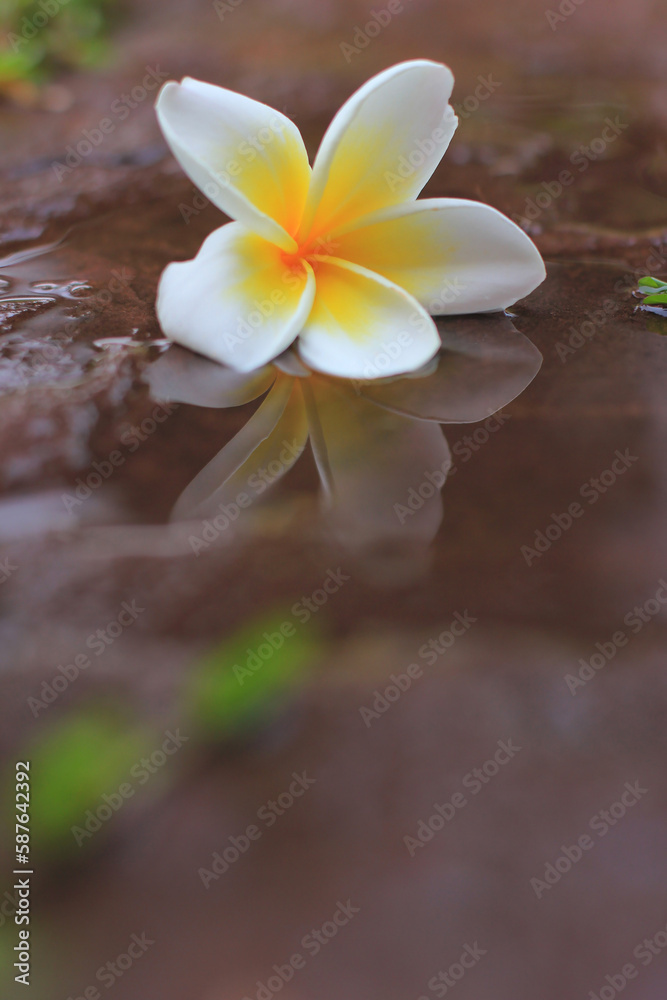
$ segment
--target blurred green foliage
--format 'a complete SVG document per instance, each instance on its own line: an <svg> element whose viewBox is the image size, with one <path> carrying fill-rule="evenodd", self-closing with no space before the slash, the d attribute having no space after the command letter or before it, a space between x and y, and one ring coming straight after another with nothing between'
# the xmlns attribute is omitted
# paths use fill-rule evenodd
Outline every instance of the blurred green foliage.
<svg viewBox="0 0 667 1000"><path fill-rule="evenodd" d="M114 710L96 702L82 705L51 720L20 750L18 759L30 761L30 848L41 858L74 856L91 842L98 843L96 837L74 834L100 819L102 806L110 821L125 799L117 793L121 786L129 784L133 791L143 785L135 768L161 745L165 735L153 724L140 724L120 705ZM189 748L255 734L257 729L273 720L297 691L321 655L322 643L311 625L297 624L289 614L274 610L246 624L192 666L185 684L182 703L175 714L184 722ZM15 786L12 780L4 789L3 813L8 834L6 845L13 843L15 816ZM163 777L168 784L177 779L175 770L167 768ZM96 825L106 828L106 819ZM118 805L110 806L110 796Z"/></svg>
<svg viewBox="0 0 667 1000"><path fill-rule="evenodd" d="M191 672L186 695L186 708L192 729L210 738L227 739L263 724L280 711L286 702L303 681L307 673L321 654L321 643L312 625L295 624L290 615L274 613L269 618L265 615L246 625L232 637L210 651Z"/></svg>
<svg viewBox="0 0 667 1000"><path fill-rule="evenodd" d="M24 752L31 763L30 805L31 849L47 851L77 850L71 827L81 823L85 812L99 807L103 794L115 791L128 777L130 770L144 753L155 748L149 732L136 727L132 728L118 715L95 708L87 708L64 718L46 729L35 743Z"/></svg>
<svg viewBox="0 0 667 1000"><path fill-rule="evenodd" d="M113 6L110 0L0 0L0 87L23 81L35 83L46 82L59 72L67 69L94 67L103 62L108 52L107 38Z"/></svg>

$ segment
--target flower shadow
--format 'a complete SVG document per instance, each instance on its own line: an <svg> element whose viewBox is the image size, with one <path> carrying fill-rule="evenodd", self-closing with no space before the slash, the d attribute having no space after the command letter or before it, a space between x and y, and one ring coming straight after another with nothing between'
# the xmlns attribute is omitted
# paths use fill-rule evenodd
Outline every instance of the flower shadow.
<svg viewBox="0 0 667 1000"><path fill-rule="evenodd" d="M528 386L541 367L542 356L535 346L517 330L508 316L498 314L438 320L443 347L426 368L408 375L356 382L308 371L290 350L274 363L251 373L238 373L175 345L148 368L144 376L156 399L215 408L233 407L264 397L248 421L183 491L172 511L171 522L240 515L260 501L264 503L274 487L293 466L310 443L321 482L321 503L325 519L339 541L348 546L361 547L391 541L430 543L443 518L441 491L452 463L440 424L482 421L505 406Z"/></svg>

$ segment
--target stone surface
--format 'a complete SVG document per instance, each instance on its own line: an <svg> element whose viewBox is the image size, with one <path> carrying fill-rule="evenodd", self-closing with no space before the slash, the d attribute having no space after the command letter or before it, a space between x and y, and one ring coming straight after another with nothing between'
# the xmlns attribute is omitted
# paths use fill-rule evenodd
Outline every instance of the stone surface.
<svg viewBox="0 0 667 1000"><path fill-rule="evenodd" d="M667 571L665 439L667 348L657 319L638 312L629 289L639 273L667 273L665 3L587 0L551 30L542 3L504 0L491 6L413 1L348 62L341 50L371 16L361 2L245 1L220 18L209 3L135 4L108 71L65 79L75 103L61 114L2 107L0 313L0 555L18 568L0 585L3 759L13 765L33 739L92 701L116 702L159 732L184 720L183 687L203 651L258 613L290 608L340 565L350 578L318 613L326 651L292 706L244 743L213 747L195 732L171 770L122 810L90 851L69 860L41 857L35 899L35 998L79 997L137 932L156 942L112 987L121 1000L248 998L298 951L307 959L280 997L367 1000L439 995L428 983L476 942L486 953L455 987L460 998L560 1000L597 994L630 961L640 970L626 992L648 1000L665 995L665 955L644 966L632 950L665 927L665 610L637 626L625 618L655 595ZM515 325L543 351L544 368L488 440L468 424L445 428L456 471L444 486L444 521L420 572L402 551L371 562L343 550L322 531L316 504L317 476L309 454L293 468L275 505L196 560L166 543L164 524L179 493L247 420L255 404L228 410L181 405L161 424L143 377L162 351L153 306L157 278L168 261L188 258L223 217L193 201L197 194L163 147L148 95L81 164L58 179L53 165L154 67L229 85L283 109L302 127L312 152L339 102L376 70L414 55L444 60L454 67L460 109L489 74L500 86L466 118L426 194L479 198L522 220L549 261L546 285L513 310ZM55 704L35 719L26 701L132 598L147 611ZM222 876L205 890L198 872L305 768L317 782ZM538 900L532 882L637 780L648 792ZM359 711L414 661L425 670L399 701L367 728ZM464 788L467 804L411 858L403 839ZM70 514L62 498L116 449L125 459L116 473ZM630 640L574 695L565 680L621 629ZM301 941L349 899L361 910L314 956ZM522 749L473 796L465 775L493 757L499 740L511 740ZM431 666L418 651L467 610L477 621ZM528 565L522 550L577 501L585 512ZM576 180L533 219L529 204L568 168ZM607 117L628 126L595 160L582 154L602 133ZM618 453L629 455L627 471L595 487ZM4 923L1 947L13 944L11 923Z"/></svg>

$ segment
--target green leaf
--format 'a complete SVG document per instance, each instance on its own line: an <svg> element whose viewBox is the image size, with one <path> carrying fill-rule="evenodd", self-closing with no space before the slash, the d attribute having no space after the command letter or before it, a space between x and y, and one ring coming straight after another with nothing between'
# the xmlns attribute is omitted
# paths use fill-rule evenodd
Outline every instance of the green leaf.
<svg viewBox="0 0 667 1000"><path fill-rule="evenodd" d="M646 295L642 305L652 305L667 306L667 285L664 293Z"/></svg>
<svg viewBox="0 0 667 1000"><path fill-rule="evenodd" d="M638 282L639 286L646 286L654 288L659 287L664 283L650 276L645 276L647 277L640 278Z"/></svg>
<svg viewBox="0 0 667 1000"><path fill-rule="evenodd" d="M641 294L650 296L656 293L667 293L667 282L652 277L648 277L641 278L638 283L639 287L638 290Z"/></svg>
<svg viewBox="0 0 667 1000"><path fill-rule="evenodd" d="M191 727L210 737L228 738L265 723L282 708L285 702L302 683L309 670L321 654L321 644L312 627L295 622L291 615L275 613L255 619L232 637L210 651L193 670L186 695Z"/></svg>
<svg viewBox="0 0 667 1000"><path fill-rule="evenodd" d="M51 727L17 759L30 760L30 807L31 847L48 852L77 849L71 830L73 826L83 824L86 811L99 807L103 794L115 792L122 783L131 781L130 770L145 754L156 747L148 731L132 728L118 717L99 709L88 709L68 716ZM12 786L10 805L13 801L14 790Z"/></svg>

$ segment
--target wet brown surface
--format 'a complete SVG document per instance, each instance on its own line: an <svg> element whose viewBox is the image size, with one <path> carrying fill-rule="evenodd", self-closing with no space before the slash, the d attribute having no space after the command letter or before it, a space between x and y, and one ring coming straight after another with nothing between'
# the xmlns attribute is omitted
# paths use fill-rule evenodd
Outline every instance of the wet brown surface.
<svg viewBox="0 0 667 1000"><path fill-rule="evenodd" d="M448 995L428 982L477 943L485 953L454 987L460 1000L586 1000L632 962L639 973L620 992L637 1000L662 999L667 985L667 952L642 960L633 949L666 928L667 818L664 777L666 700L664 607L636 619L633 609L654 598L667 571L665 434L667 347L656 319L638 311L630 290L639 273L667 274L665 4L586 1L552 31L538 0L486 5L413 3L348 64L340 49L369 18L365 5L341 2L260 4L247 0L220 21L208 3L141 8L125 32L118 66L94 78L71 78L74 106L63 114L2 108L1 278L0 353L1 554L18 567L0 588L0 646L6 664L0 710L4 759L13 764L28 741L95 699L116 700L158 732L186 723L183 687L201 652L263 610L288 609L321 586L329 569L349 576L316 615L324 651L290 708L242 743L212 749L193 733L164 779L150 783L75 860L39 859L33 996L50 1000L82 997L101 966L126 950L133 932L155 942L110 988L119 1000L242 1000L299 952L306 962L277 993L288 1000L387 1000ZM167 155L147 97L82 164L58 181L50 165L154 65L236 87L291 114L313 150L338 103L376 70L413 55L442 59L454 68L459 107L489 73L500 85L462 124L426 194L479 198L523 219L548 261L549 280L513 311L515 326L541 350L545 365L527 390L505 408L503 426L470 440L478 424L445 427L455 469L443 490L444 518L427 557L399 541L372 562L344 549L323 531L317 512L315 464L307 452L288 474L274 505L196 558L161 548L168 511L191 479L247 421L257 404L224 410L182 404L142 440L131 429L154 417L156 404L142 378L161 349L135 345L161 337L152 309L156 281L166 262L191 256L222 217L192 201L196 192ZM133 598L146 612L54 705L35 719L25 701ZM125 460L108 482L69 515L61 497L117 448ZM206 890L197 871L254 822L262 836ZM396 703L367 726L360 711L413 661L424 669ZM467 802L412 858L404 840L458 791ZM538 899L532 881L586 832L594 845ZM269 827L256 814L305 769L316 783ZM565 680L621 629L629 641L574 694ZM350 899L359 912L314 956L302 941ZM418 651L452 624L456 612L477 620L431 665ZM603 836L590 822L622 797L626 781L648 789ZM521 748L474 794L466 775L496 754L499 740ZM522 553L575 502L584 512L542 552ZM581 171L581 151L602 134L607 117L627 128ZM576 177L539 215L526 206L565 170ZM19 261L9 256L62 240L51 252Z"/></svg>

